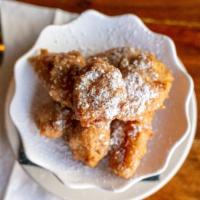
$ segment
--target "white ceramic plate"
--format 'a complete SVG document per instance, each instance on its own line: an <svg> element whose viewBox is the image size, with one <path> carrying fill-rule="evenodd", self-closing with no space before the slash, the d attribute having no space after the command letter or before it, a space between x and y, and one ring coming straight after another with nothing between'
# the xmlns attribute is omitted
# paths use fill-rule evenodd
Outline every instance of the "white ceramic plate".
<svg viewBox="0 0 200 200"><path fill-rule="evenodd" d="M189 103L193 89L193 84L192 80L185 70L177 57L175 48L172 40L165 36L154 33L147 29L138 17L131 15L126 15L114 17L109 17L94 11L87 11L77 19L67 25L57 26L55 25L49 26L43 30L33 48L18 60L15 66L15 75L16 91L10 109L10 113L13 121L20 133L25 149L26 154L31 161L53 172L68 186L74 188L88 188L95 187L102 188L119 192L124 190L144 178L162 173L166 168L172 153L188 134L191 126L188 113ZM171 69L175 78L171 92L170 97L166 102L166 109L157 112L153 124L155 134L149 144L148 152L143 160L134 177L128 181L117 177L110 173L104 161L95 169L91 169L72 159L70 152L67 147L61 139L55 140L46 139L40 136L31 115L32 103L35 97L36 89L40 84L27 59L34 54L41 48L45 48L57 52L73 50L74 49L79 50L86 56L118 46L131 46L153 52L161 60ZM39 99L45 93L41 88L41 92L38 96Z"/></svg>
<svg viewBox="0 0 200 200"><path fill-rule="evenodd" d="M159 180L153 181L141 181L137 183L132 186L127 190L121 193L114 193L111 191L104 191L97 189L84 189L86 190L73 189L64 185L53 175L48 171L44 169L33 166L26 165L22 165L23 169L40 185L50 192L65 200L85 200L89 199L102 200L129 200L133 199L135 200L144 199L151 195L157 191L167 183L176 173L182 165L187 156L190 149L192 145L195 134L196 127L197 121L197 110L196 105L195 96L194 93L189 105L189 114L190 118L191 128L188 135L179 146L175 150L173 154L165 171L160 176ZM7 98L5 109L5 119L7 132L10 143L13 150L16 156L18 156L19 142L19 136L17 131L9 116L9 108L11 100L13 96L14 88L14 84L12 83L8 93Z"/></svg>

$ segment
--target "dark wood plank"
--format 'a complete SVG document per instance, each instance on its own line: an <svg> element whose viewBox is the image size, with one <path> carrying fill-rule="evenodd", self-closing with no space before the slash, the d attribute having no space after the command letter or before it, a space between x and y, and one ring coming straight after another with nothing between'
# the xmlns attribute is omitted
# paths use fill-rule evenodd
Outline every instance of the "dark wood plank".
<svg viewBox="0 0 200 200"><path fill-rule="evenodd" d="M152 17L162 19L168 18L173 19L182 19L194 20L198 21L200 18L200 14L199 10L200 6L200 0L184 0L180 1L180 0L175 1L171 0L154 0L156 1L142 0L138 1L130 0L123 1L119 0L65 0L39 0L41 1L35 0L21 0L21 1L39 5L42 5L52 7L58 7L65 10L76 12L81 12L87 9L96 9L105 13L113 15L127 13L134 13L142 17Z"/></svg>

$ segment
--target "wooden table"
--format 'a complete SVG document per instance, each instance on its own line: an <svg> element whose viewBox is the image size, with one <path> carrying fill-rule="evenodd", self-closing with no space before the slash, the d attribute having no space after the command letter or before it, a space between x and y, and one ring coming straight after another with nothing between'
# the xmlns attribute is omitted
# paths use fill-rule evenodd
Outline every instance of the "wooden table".
<svg viewBox="0 0 200 200"><path fill-rule="evenodd" d="M168 35L175 41L178 53L179 56L185 65L188 71L192 76L195 83L195 90L198 102L200 102L200 0L153 0L155 1L147 0L141 0L139 1L129 0L65 0L21 0L21 1L34 4L52 7L58 7L62 9L79 13L87 9L92 8L107 14L114 15L126 13L133 13L141 17L146 24L151 30ZM200 199L200 127L200 123L198 123L196 136L191 152L184 165L174 178L163 188L158 192L147 199L149 200L196 200ZM199 115L198 117L198 122L200 121Z"/></svg>

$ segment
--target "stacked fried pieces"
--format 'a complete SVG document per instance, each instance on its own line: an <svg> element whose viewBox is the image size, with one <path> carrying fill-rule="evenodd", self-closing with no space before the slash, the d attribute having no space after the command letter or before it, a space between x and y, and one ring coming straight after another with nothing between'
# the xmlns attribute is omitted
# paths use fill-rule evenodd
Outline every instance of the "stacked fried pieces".
<svg viewBox="0 0 200 200"><path fill-rule="evenodd" d="M66 53L51 53L46 50L41 50L39 55L29 59L44 86L53 100L50 104L44 105L37 117L37 123L40 130L41 134L51 138L55 138L63 136L70 148L75 159L81 161L85 164L91 167L95 167L101 159L108 155L109 161L109 165L115 174L124 178L129 178L133 176L143 157L146 152L148 141L152 134L152 121L155 111L163 107L164 100L168 97L173 78L170 72L154 55L135 49L127 47L123 47L113 49L85 58L77 51L73 51Z"/></svg>

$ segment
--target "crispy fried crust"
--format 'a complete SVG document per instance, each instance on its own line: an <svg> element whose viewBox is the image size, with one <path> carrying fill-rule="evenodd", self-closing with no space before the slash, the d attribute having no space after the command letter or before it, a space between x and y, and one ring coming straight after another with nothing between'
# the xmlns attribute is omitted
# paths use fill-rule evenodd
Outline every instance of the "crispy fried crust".
<svg viewBox="0 0 200 200"><path fill-rule="evenodd" d="M85 127L94 126L101 126L102 122L104 124L113 120L120 113L122 105L126 102L126 91L125 87L120 70L109 64L103 60L99 58L95 59L96 58L91 59L87 66L80 75L81 76L76 77L74 88L73 98L75 114L78 120L80 120L81 125Z"/></svg>
<svg viewBox="0 0 200 200"><path fill-rule="evenodd" d="M146 52L142 52L139 50L127 47L122 47L109 50L105 52L96 55L93 57L100 57L116 67L119 68L123 76L126 85L127 95L128 100L124 107L123 111L117 118L124 121L132 120L136 120L141 119L141 116L147 113L152 112L163 107L164 100L167 98L172 84L173 79L172 75L165 65L158 60L155 56L151 54Z"/></svg>
<svg viewBox="0 0 200 200"><path fill-rule="evenodd" d="M109 154L109 165L114 173L119 176L127 179L132 177L135 174L136 170L145 154L147 150L147 146L148 142L151 137L152 133L151 127L150 126L146 127L147 126L138 122L134 121L123 122L118 120L114 120L112 124L111 129L111 135L112 133L111 142L114 140L113 145L112 143L112 148ZM117 135L118 135L118 140L114 139Z"/></svg>
<svg viewBox="0 0 200 200"><path fill-rule="evenodd" d="M51 53L46 50L41 50L40 54L29 59L39 77L43 84L48 90L50 95L53 99L61 104L70 108L72 108L72 98L74 77L83 66L85 66L85 61L81 54L80 53L76 51L72 51L67 53Z"/></svg>
<svg viewBox="0 0 200 200"><path fill-rule="evenodd" d="M110 137L110 132L109 128L104 129L95 127L94 126L88 127L82 127L78 121L77 121L73 123L72 133L68 133L68 143L74 157L74 159L82 161L85 164L91 167L95 167L104 156L108 153Z"/></svg>
<svg viewBox="0 0 200 200"><path fill-rule="evenodd" d="M71 118L72 114L71 110L67 109L68 108L63 108L58 104L54 102L49 102L49 103L42 105L41 106L37 113L36 112L34 118L35 116L36 123L40 131L40 134L47 137L52 138L58 138L64 135L67 129L69 129L71 126Z"/></svg>
<svg viewBox="0 0 200 200"><path fill-rule="evenodd" d="M98 128L94 126L89 127L85 128L80 125L79 121L74 120L72 111L66 108L63 108L58 104L54 102L50 102L50 103L42 105L39 112L36 113L35 119L41 135L51 138L58 138L62 136L68 144L73 154L74 159L82 161L85 164L91 167L95 167L98 163L107 153L109 148L110 134L110 130L109 125L103 126L107 128Z"/></svg>

